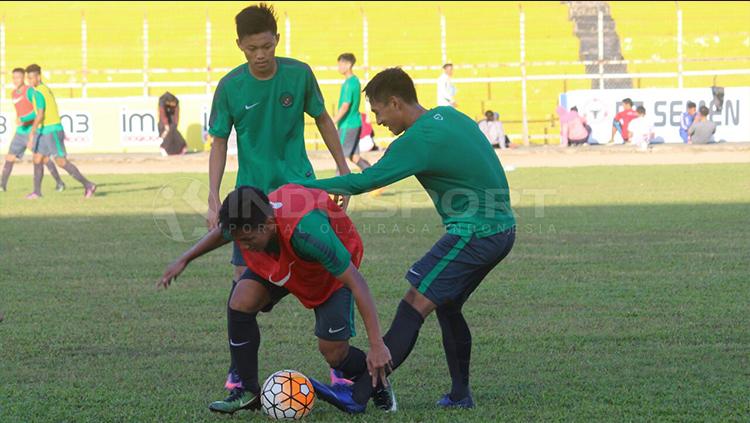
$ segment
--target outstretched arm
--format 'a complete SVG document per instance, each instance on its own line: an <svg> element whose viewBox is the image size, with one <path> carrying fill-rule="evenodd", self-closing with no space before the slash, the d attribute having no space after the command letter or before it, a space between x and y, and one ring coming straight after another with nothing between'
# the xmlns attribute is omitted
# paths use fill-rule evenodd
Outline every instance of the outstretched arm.
<svg viewBox="0 0 750 423"><path fill-rule="evenodd" d="M184 253L174 262L168 266L163 275L156 285L157 288L168 288L172 281L178 277L190 262L213 250L230 242L224 238L221 230L218 226L207 234L192 247Z"/></svg>
<svg viewBox="0 0 750 423"><path fill-rule="evenodd" d="M354 265L350 263L346 271L337 277L343 284L351 290L365 326L370 346L367 356L367 362L368 370L372 378L372 386L375 387L380 380L385 387L387 384L386 375L391 371L391 355L389 350L385 344L382 337L378 319L377 312L374 301L364 278Z"/></svg>

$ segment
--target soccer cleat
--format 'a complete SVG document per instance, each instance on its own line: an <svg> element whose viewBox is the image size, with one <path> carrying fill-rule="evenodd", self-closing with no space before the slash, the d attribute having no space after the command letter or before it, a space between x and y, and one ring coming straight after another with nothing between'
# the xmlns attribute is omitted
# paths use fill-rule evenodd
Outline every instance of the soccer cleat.
<svg viewBox="0 0 750 423"><path fill-rule="evenodd" d="M28 200L34 200L38 199L42 197L41 195L36 193L37 192L33 192L25 196L25 198Z"/></svg>
<svg viewBox="0 0 750 423"><path fill-rule="evenodd" d="M366 404L358 404L353 398L353 386L339 384L330 386L322 383L313 378L309 378L314 388L316 396L324 401L326 401L340 410L350 414L357 414L364 413L366 408Z"/></svg>
<svg viewBox="0 0 750 423"><path fill-rule="evenodd" d="M62 192L64 191L66 187L64 183L60 183L56 185L56 191L58 192Z"/></svg>
<svg viewBox="0 0 750 423"><path fill-rule="evenodd" d="M330 369L331 385L336 385L340 384L347 385L353 385L354 382L352 380L345 378L342 372L332 368Z"/></svg>
<svg viewBox="0 0 750 423"><path fill-rule="evenodd" d="M0 186L0 192L6 192L7 190L8 189L4 186Z"/></svg>
<svg viewBox="0 0 750 423"><path fill-rule="evenodd" d="M438 406L445 409L471 409L475 407L473 399L470 395L460 400L455 401L450 398L450 394L445 394L437 403Z"/></svg>
<svg viewBox="0 0 750 423"><path fill-rule="evenodd" d="M96 192L97 187L95 184L91 184L90 186L85 189L84 197L86 198L90 198L94 196L95 190Z"/></svg>
<svg viewBox="0 0 750 423"><path fill-rule="evenodd" d="M236 389L231 391L229 396L224 400L212 402L209 406L209 410L213 412L228 414L232 414L237 411L242 410L256 410L260 409L260 399L259 395L250 392L243 389Z"/></svg>
<svg viewBox="0 0 750 423"><path fill-rule="evenodd" d="M384 387L380 387L375 390L372 395L373 403L377 408L386 412L397 412L397 403L393 386L388 379L388 386Z"/></svg>
<svg viewBox="0 0 750 423"><path fill-rule="evenodd" d="M230 392L236 389L243 389L243 385L238 373L236 369L232 369L228 374L224 387Z"/></svg>

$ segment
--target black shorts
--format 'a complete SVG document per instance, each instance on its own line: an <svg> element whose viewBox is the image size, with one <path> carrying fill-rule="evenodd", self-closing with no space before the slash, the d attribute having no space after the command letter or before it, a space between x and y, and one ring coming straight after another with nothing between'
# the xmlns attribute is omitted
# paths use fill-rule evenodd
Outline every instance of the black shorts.
<svg viewBox="0 0 750 423"><path fill-rule="evenodd" d="M342 287L334 292L325 302L314 308L315 318L315 336L322 339L332 341L345 341L356 335L354 324L354 304L352 292L347 287ZM271 302L260 311L269 313L279 301L290 293L287 289L273 284L248 268L243 274L240 280L248 279L259 283L267 289L271 297Z"/></svg>
<svg viewBox="0 0 750 423"><path fill-rule="evenodd" d="M422 294L438 306L450 303L463 304L489 272L502 260L506 257L511 250L515 239L515 226L509 230L482 238L475 235L463 236L448 234L443 235L426 254L409 269L405 278Z"/></svg>
<svg viewBox="0 0 750 423"><path fill-rule="evenodd" d="M355 155L359 155L359 144L361 129L361 127L354 128L339 128L338 130L340 139L342 146L344 156L350 159Z"/></svg>

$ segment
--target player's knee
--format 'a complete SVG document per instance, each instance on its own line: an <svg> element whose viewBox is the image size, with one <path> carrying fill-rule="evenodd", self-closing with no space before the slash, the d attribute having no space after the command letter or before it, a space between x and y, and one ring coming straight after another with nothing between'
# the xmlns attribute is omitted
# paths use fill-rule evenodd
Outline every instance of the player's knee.
<svg viewBox="0 0 750 423"><path fill-rule="evenodd" d="M360 160L360 156L356 154L354 154L350 156L350 160L355 163L356 163Z"/></svg>
<svg viewBox="0 0 750 423"><path fill-rule="evenodd" d="M419 292L413 287L410 287L405 296L403 300L410 305L417 311L425 318L433 311L437 308L436 304Z"/></svg>
<svg viewBox="0 0 750 423"><path fill-rule="evenodd" d="M321 340L319 343L319 350L330 367L334 368L341 364L348 354L349 346L348 341L334 342Z"/></svg>
<svg viewBox="0 0 750 423"><path fill-rule="evenodd" d="M56 157L54 160L54 161L58 166L63 167L65 166L67 162L65 158L60 157Z"/></svg>
<svg viewBox="0 0 750 423"><path fill-rule="evenodd" d="M14 155L8 154L10 155L6 155L5 160L6 161L12 163L16 161L16 156Z"/></svg>

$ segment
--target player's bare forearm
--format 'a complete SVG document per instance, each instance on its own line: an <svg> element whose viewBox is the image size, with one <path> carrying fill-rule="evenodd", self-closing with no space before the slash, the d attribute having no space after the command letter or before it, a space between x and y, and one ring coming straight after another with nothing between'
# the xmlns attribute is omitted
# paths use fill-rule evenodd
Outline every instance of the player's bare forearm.
<svg viewBox="0 0 750 423"><path fill-rule="evenodd" d="M343 152L335 126L331 118L324 110L319 116L315 118L316 125L322 137L337 166L340 175L345 175L350 173L347 163L343 154Z"/></svg>
<svg viewBox="0 0 750 423"><path fill-rule="evenodd" d="M187 264L198 258L230 242L223 237L221 228L216 227L209 232L181 256L179 260L184 260Z"/></svg>
<svg viewBox="0 0 750 423"><path fill-rule="evenodd" d="M44 118L44 109L38 109L36 117L33 122L29 133L29 143L31 143L40 125Z"/></svg>
<svg viewBox="0 0 750 423"><path fill-rule="evenodd" d="M226 164L227 152L227 139L223 138L215 137L212 143L209 160L209 180L208 217L207 222L209 229L215 228L218 223L218 208L221 203L220 194L221 184Z"/></svg>
<svg viewBox="0 0 750 423"><path fill-rule="evenodd" d="M335 124L339 124L338 123L349 110L351 104L347 103L343 103L337 112L332 119L334 123Z"/></svg>
<svg viewBox="0 0 750 423"><path fill-rule="evenodd" d="M364 278L354 265L351 262L346 271L337 277L345 286L351 290L358 308L359 312L362 317L367 333L370 345L378 344L383 342L375 304L366 282Z"/></svg>

